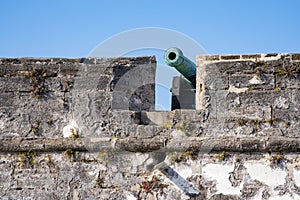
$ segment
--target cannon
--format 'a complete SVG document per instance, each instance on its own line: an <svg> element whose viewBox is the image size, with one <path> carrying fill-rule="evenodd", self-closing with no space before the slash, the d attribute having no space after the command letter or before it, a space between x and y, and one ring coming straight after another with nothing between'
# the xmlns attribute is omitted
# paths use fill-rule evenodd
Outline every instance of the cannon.
<svg viewBox="0 0 300 200"><path fill-rule="evenodd" d="M166 50L164 55L164 59L167 64L172 67L174 67L182 75L173 77L172 86L171 90L172 94L171 110L180 109L195 109L195 101L196 79L196 65L192 61L185 57L180 49L173 47Z"/></svg>
<svg viewBox="0 0 300 200"><path fill-rule="evenodd" d="M195 63L190 60L184 56L181 50L177 48L173 47L166 50L164 56L164 61L170 66L175 67L176 70L180 73L190 82L191 85L195 90L196 86L196 67Z"/></svg>

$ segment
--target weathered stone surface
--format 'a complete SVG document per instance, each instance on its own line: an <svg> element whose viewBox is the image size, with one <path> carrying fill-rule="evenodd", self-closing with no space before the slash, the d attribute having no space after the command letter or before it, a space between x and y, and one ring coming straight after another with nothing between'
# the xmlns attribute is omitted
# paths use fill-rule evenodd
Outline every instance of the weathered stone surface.
<svg viewBox="0 0 300 200"><path fill-rule="evenodd" d="M209 71L206 72L210 73L213 70L217 71L222 74L242 73L250 73L254 70L255 66L255 62L249 61L231 61L229 62L220 62L209 64L206 65L206 66Z"/></svg>
<svg viewBox="0 0 300 200"><path fill-rule="evenodd" d="M282 106L288 106L294 103L293 102L291 99L291 93L288 91L265 91L259 90L261 91L251 91L239 94L241 104L248 105L258 105L273 106L274 108L279 106L278 104L276 107L276 102L284 102Z"/></svg>
<svg viewBox="0 0 300 200"><path fill-rule="evenodd" d="M233 60L240 59L240 55L221 55L221 60Z"/></svg>
<svg viewBox="0 0 300 200"><path fill-rule="evenodd" d="M293 61L293 55L296 60L295 54L258 54L254 55L241 55L224 56L230 60L220 60L210 59L210 56L198 56L197 61L198 66L197 71L196 108L204 110L208 120L201 126L204 127L203 134L209 136L226 135L230 136L235 135L276 136L283 136L297 137L298 127L298 111L299 106L298 89L299 63ZM227 82L223 79L227 76Z"/></svg>
<svg viewBox="0 0 300 200"><path fill-rule="evenodd" d="M24 77L20 77L16 76L17 77L0 77L0 85L1 83L0 90L2 92L18 92L16 91L23 92L30 92L34 89L32 87L29 79Z"/></svg>
<svg viewBox="0 0 300 200"><path fill-rule="evenodd" d="M292 59L295 60L300 60L300 54L292 54Z"/></svg>
<svg viewBox="0 0 300 200"><path fill-rule="evenodd" d="M299 89L300 87L300 73L296 74L288 75L281 75L277 74L276 77L276 86L277 88L282 90L291 89Z"/></svg>
<svg viewBox="0 0 300 200"><path fill-rule="evenodd" d="M158 111L154 112L141 112L141 123L145 125L156 125L163 126L168 124L173 121L174 113L175 112L163 111L156 112Z"/></svg>
<svg viewBox="0 0 300 200"><path fill-rule="evenodd" d="M155 136L160 134L161 133L163 128L161 126L147 125L138 125L136 130L136 134L132 134L131 136L132 136L140 138L151 138Z"/></svg>
<svg viewBox="0 0 300 200"><path fill-rule="evenodd" d="M32 163L27 166L27 160L22 160L24 154L0 154L0 160L1 178L0 191L1 196L5 199L37 198L38 197L45 199L76 199L115 198L119 199L130 198L143 198L149 196L149 193L153 194L156 199L188 199L194 197L183 193L169 180L160 172L156 170L150 173L139 174L134 171L134 167L143 167L147 165L148 155L126 154L126 157L132 160L126 160L126 165L132 165L131 174L128 167L122 168L123 164L119 162L115 162L112 158L107 157L103 159L95 154L81 152L74 157L70 157L67 153L63 154L55 153L47 154L33 154L31 158ZM199 158L193 161L172 163L170 166L181 176L182 176L192 183L194 187L200 188L201 194L197 196L205 199L244 198L260 198L268 193L270 198L278 195L287 188L278 186L293 169L287 168L287 171L277 167L273 169L269 166L273 160L265 161L272 158L277 155L261 154L233 154L229 152L224 158L217 154L205 154L201 156L202 165ZM285 166L296 164L297 155L293 154L284 154L282 158ZM230 185L231 175L236 170L240 173L244 173L244 176L236 176L236 179L240 181L240 185ZM287 178L287 185L293 184L293 179L297 180L296 173L291 175L291 179ZM273 176L259 176L259 173L268 173ZM203 171L199 173L199 167L203 166ZM253 171L257 166L261 171ZM217 172L212 174L210 178L208 172ZM130 173L130 176L124 176L125 173ZM276 174L278 179L273 179ZM149 183L151 187L146 187ZM197 165L198 169L193 166Z"/></svg>
<svg viewBox="0 0 300 200"><path fill-rule="evenodd" d="M241 55L241 58L244 59L257 59L261 58L261 54L252 54L246 55L248 54L244 55Z"/></svg>
<svg viewBox="0 0 300 200"><path fill-rule="evenodd" d="M0 199L175 199L267 199L275 198L298 199L300 194L299 190L300 132L299 114L300 93L298 89L299 64L297 54L257 54L253 55L216 55L197 57L197 84L197 100L202 101L199 110L175 110L171 112L160 112L148 111L154 108L155 57L125 58L29 59L0 59L0 146ZM77 138L62 138L64 127L75 134L70 134Z"/></svg>
<svg viewBox="0 0 300 200"><path fill-rule="evenodd" d="M155 93L154 95L155 65L156 62L154 57L142 57L138 58L95 58L73 59L35 59L31 58L11 59L0 59L1 67L6 69L1 70L0 78L1 106L2 112L0 116L0 137L62 137L61 133L63 129L71 120L75 120L83 134L87 135L104 133L105 134L128 136L135 123L131 123L130 118L123 116L122 121L128 121L123 123L119 120L110 120L116 123L121 122L121 129L125 127L129 130L124 130L106 131L104 123L113 109L142 111L143 110L148 111L154 108Z"/></svg>
<svg viewBox="0 0 300 200"><path fill-rule="evenodd" d="M241 74L243 75L237 74L230 76L230 82L229 84L234 86L238 88L264 89L267 90L274 89L275 85L274 76L269 74L255 75L247 75Z"/></svg>
<svg viewBox="0 0 300 200"><path fill-rule="evenodd" d="M47 139L43 138L17 139L1 139L0 142L1 145L0 152L46 152L57 151L55 152L65 151L69 149L76 151L83 151L92 150L87 142L98 144L101 145L100 150L115 149L132 152L150 152L158 150L165 152L175 152L179 149L173 145L180 142L181 148L199 150L204 143L208 141L214 144L213 145L210 151L250 152L296 152L300 150L300 139L296 138L274 137L263 137L259 138L251 137L228 137L230 136L222 137L186 137L184 141L178 141L176 139L168 141L166 137L152 136L145 136L137 135L139 136L116 139L110 138L93 138L71 139ZM110 144L114 142L114 145Z"/></svg>

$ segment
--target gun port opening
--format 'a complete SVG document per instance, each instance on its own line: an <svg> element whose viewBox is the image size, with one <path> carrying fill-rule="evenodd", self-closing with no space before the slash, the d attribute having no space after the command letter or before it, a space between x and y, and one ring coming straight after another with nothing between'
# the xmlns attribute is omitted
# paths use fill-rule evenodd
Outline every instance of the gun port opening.
<svg viewBox="0 0 300 200"><path fill-rule="evenodd" d="M174 52L170 52L168 56L169 59L172 60L176 59L176 54Z"/></svg>

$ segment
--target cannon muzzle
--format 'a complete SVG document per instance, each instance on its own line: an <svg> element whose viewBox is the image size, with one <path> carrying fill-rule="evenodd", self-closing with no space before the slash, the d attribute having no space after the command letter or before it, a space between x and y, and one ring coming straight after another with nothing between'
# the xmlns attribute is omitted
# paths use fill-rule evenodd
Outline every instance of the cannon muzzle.
<svg viewBox="0 0 300 200"><path fill-rule="evenodd" d="M170 48L165 51L164 58L165 62L170 66L175 67L177 71L179 71L191 84L194 89L196 88L196 65L192 61L185 57L180 49L173 47L171 48Z"/></svg>

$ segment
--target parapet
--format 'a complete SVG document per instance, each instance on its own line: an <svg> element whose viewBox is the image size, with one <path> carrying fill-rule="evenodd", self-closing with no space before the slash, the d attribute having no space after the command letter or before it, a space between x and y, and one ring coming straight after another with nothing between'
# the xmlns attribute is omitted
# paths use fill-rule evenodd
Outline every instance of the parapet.
<svg viewBox="0 0 300 200"><path fill-rule="evenodd" d="M182 108L193 108L159 112L154 110L155 91L154 86L156 61L154 57L120 58L46 59L0 59L0 196L5 199L37 198L48 199L270 199L275 198L296 199L300 198L300 167L299 160L300 140L299 136L300 62L300 54L254 54L252 55L209 55L197 57L196 99L185 99L194 96L194 89L187 94L186 83L180 78L178 87L172 91L179 102L183 102ZM188 106L196 101L196 107Z"/></svg>
<svg viewBox="0 0 300 200"><path fill-rule="evenodd" d="M299 123L299 118L300 80L299 76L300 68L300 54L254 54L252 55L206 55L197 57L197 79L196 102L197 109L202 110L207 110L210 119L215 121L215 123L224 125L219 131L215 131L221 134L233 134L258 135L254 133L261 133L260 136L267 135L271 136L282 135L293 137L298 137ZM249 124L257 124L252 126ZM240 127L248 127L245 129ZM265 129L264 133L261 129Z"/></svg>
<svg viewBox="0 0 300 200"><path fill-rule="evenodd" d="M113 111L121 110L136 111L150 111L154 109L155 105L155 76L156 62L155 57L134 57L130 58L80 58L72 59L50 58L4 58L0 59L0 97L1 101L0 108L1 112L0 119L0 138L29 137L62 137L62 128L72 121L76 121L77 125L81 127L81 131L87 134L87 130L100 131L108 132L107 121L114 117ZM124 117L124 120L130 121L130 118Z"/></svg>

